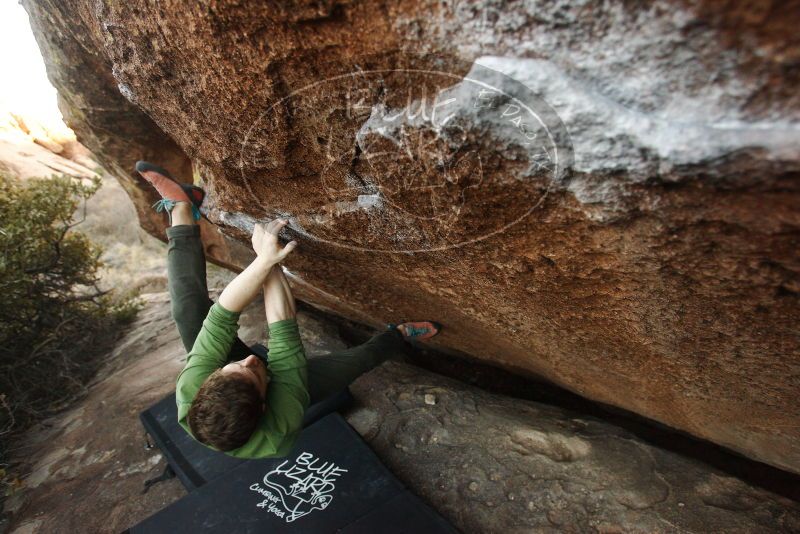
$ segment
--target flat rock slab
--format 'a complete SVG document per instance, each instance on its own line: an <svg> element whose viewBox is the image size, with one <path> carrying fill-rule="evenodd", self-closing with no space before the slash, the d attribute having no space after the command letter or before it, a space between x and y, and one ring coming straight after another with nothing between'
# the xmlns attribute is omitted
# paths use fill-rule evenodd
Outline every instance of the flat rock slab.
<svg viewBox="0 0 800 534"><path fill-rule="evenodd" d="M797 532L800 528L800 503L752 485L698 461L655 447L617 426L558 407L491 394L468 385L403 364L389 362L358 381L352 391L363 407L353 411L348 419L397 475L465 533L581 532Z"/></svg>

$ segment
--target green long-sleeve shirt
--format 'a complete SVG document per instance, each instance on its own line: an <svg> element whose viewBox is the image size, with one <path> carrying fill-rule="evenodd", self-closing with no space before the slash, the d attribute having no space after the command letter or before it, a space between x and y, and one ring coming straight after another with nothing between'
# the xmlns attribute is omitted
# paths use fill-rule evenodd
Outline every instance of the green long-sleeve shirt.
<svg viewBox="0 0 800 534"><path fill-rule="evenodd" d="M301 429L304 413L309 403L306 358L296 320L292 318L269 323L269 358L268 369L271 379L267 387L266 408L253 434L245 445L225 453L240 458L258 458L284 456L289 453ZM228 355L237 333L239 313L231 312L215 302L210 309L187 360L186 365L177 378L176 395L179 423L191 435L187 419L190 406L202 384L209 375L226 364Z"/></svg>

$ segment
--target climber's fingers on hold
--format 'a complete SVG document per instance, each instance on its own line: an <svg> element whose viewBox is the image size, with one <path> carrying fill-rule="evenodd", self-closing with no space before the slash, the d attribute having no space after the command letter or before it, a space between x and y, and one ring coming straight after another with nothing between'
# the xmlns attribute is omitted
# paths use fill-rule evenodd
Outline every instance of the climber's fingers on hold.
<svg viewBox="0 0 800 534"><path fill-rule="evenodd" d="M267 225L267 232L272 234L277 235L280 231L288 222L287 220L283 219L276 219L272 221Z"/></svg>
<svg viewBox="0 0 800 534"><path fill-rule="evenodd" d="M285 245L280 254L281 260L285 258L295 249L297 245L297 241L291 241Z"/></svg>

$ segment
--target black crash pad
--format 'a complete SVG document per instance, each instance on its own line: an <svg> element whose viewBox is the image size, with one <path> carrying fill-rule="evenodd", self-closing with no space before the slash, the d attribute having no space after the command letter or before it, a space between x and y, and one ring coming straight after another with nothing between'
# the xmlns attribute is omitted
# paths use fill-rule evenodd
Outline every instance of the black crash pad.
<svg viewBox="0 0 800 534"><path fill-rule="evenodd" d="M140 414L140 419L146 431L164 454L169 465L187 490L191 491L229 471L244 461L212 450L196 442L178 423L175 396L171 394ZM307 409L304 417L303 426L308 426L331 412L347 407L353 401L348 389L341 392L311 406ZM268 350L263 344L256 344L250 347L254 354L268 363Z"/></svg>
<svg viewBox="0 0 800 534"><path fill-rule="evenodd" d="M170 466L187 490L191 491L228 472L245 461L210 449L195 441L178 423L176 402L174 393L169 395L147 410L140 414L140 419L147 432L164 455ZM334 411L345 408L353 399L348 390L343 391L309 407L306 411L304 419L304 426L308 426L322 417Z"/></svg>
<svg viewBox="0 0 800 534"><path fill-rule="evenodd" d="M344 532L351 533L452 533L457 531L431 509L410 493L382 464L370 449L338 413L332 413L305 429L301 434L292 453L285 458L244 461L229 472L203 485L186 496L132 528L128 532L150 534L184 532L246 533L287 532L320 533Z"/></svg>
<svg viewBox="0 0 800 534"><path fill-rule="evenodd" d="M457 532L450 524L413 494L406 490L382 504L366 515L338 531L343 534L396 534L453 533Z"/></svg>

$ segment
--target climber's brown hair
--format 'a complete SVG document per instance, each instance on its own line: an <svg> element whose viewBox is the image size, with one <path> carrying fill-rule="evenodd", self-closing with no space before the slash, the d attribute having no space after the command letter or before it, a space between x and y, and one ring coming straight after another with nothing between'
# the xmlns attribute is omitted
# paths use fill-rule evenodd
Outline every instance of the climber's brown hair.
<svg viewBox="0 0 800 534"><path fill-rule="evenodd" d="M188 413L188 423L194 437L199 441L221 451L229 451L240 447L246 443L254 431L263 412L263 402L256 388L250 383L234 375L221 373L218 369L204 381L193 401Z"/></svg>

